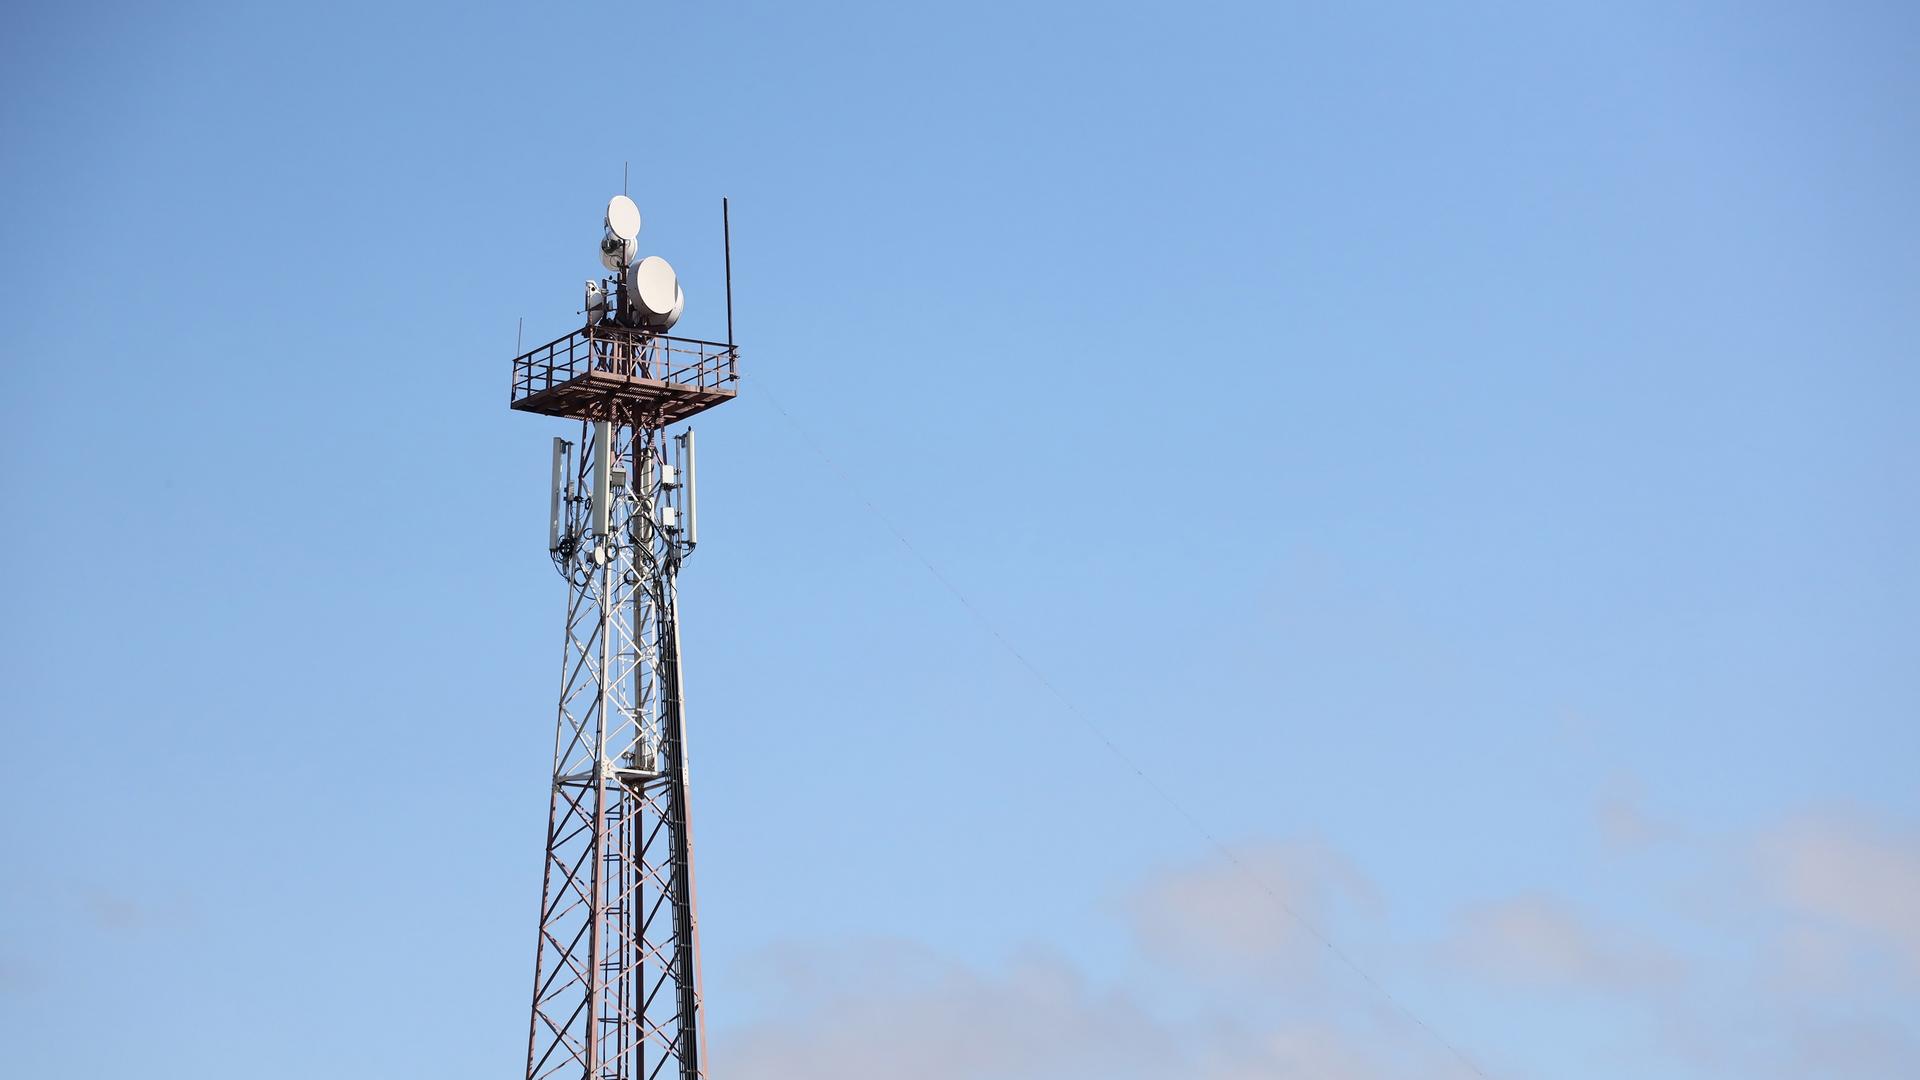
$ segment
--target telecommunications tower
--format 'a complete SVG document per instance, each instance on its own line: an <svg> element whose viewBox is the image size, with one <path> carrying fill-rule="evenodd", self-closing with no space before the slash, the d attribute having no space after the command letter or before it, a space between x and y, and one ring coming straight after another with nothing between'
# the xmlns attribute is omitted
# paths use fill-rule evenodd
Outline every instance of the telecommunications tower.
<svg viewBox="0 0 1920 1080"><path fill-rule="evenodd" d="M672 267L657 255L635 260L641 214L625 194L608 203L599 254L608 276L586 282L586 325L513 359L511 408L574 421L573 437L553 439L548 553L567 587L565 634L530 1024L527 1080L697 1080L704 1075L697 929L688 800L687 751L675 584L678 571L698 541L694 431L668 429L736 396L739 363L732 336L729 264L726 343L668 336L684 309L684 296Z"/></svg>

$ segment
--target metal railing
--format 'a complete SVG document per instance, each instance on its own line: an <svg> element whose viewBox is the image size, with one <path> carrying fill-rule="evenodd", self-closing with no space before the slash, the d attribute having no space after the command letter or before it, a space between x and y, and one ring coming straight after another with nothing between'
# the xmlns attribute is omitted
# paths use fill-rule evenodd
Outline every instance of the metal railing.
<svg viewBox="0 0 1920 1080"><path fill-rule="evenodd" d="M577 330L515 358L510 402L517 402L590 372L604 372L622 377L648 379L700 389L730 389L738 382L738 350L726 344L648 333L614 325L601 325Z"/></svg>

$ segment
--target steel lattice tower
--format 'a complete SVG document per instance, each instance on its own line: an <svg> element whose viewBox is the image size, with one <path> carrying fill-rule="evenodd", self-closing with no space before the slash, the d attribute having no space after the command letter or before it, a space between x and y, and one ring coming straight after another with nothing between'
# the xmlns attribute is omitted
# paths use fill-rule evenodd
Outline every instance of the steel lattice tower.
<svg viewBox="0 0 1920 1080"><path fill-rule="evenodd" d="M552 561L567 583L566 620L526 1076L619 1080L695 1080L704 1075L697 931L676 584L679 568L697 544L692 430L669 434L669 427L734 396L738 375L734 345L667 336L630 315L624 258L614 312L589 310L589 326L515 358L511 407L577 421L576 439L555 438L549 538Z"/></svg>

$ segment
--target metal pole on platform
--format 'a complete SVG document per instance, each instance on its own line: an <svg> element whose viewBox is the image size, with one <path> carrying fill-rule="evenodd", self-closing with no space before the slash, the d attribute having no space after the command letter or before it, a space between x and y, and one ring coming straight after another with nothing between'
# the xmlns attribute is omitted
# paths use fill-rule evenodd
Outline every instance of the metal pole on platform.
<svg viewBox="0 0 1920 1080"><path fill-rule="evenodd" d="M734 345L733 311L731 287L730 231L728 199L723 195L723 243L727 332L727 342L730 352Z"/></svg>

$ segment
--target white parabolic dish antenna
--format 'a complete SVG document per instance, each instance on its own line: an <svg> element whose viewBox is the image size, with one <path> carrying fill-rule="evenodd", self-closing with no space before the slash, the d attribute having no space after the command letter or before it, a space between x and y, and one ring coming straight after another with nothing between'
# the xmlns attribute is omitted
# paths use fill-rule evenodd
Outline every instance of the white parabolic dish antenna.
<svg viewBox="0 0 1920 1080"><path fill-rule="evenodd" d="M605 223L608 229L621 240L630 242L636 239L642 223L641 214L636 204L625 194L614 196L609 202L606 214Z"/></svg>
<svg viewBox="0 0 1920 1080"><path fill-rule="evenodd" d="M676 306L683 304L676 273L666 260L658 256L649 256L634 264L630 272L629 295L644 311L653 316L664 317L676 313Z"/></svg>

